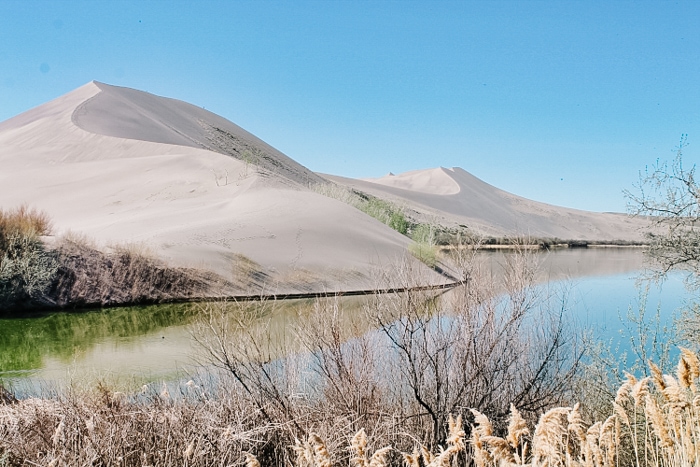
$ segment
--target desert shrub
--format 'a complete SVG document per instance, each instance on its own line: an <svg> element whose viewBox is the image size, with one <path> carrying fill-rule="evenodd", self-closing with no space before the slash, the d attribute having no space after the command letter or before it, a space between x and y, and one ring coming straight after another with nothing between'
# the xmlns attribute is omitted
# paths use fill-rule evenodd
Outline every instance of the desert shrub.
<svg viewBox="0 0 700 467"><path fill-rule="evenodd" d="M176 298L183 298L204 295L216 278L193 269L169 267L140 247L120 245L112 248L111 252L106 253L98 249L87 240L76 236L63 238L55 248L59 266L50 294L59 306L67 306L87 304L106 305L160 301Z"/></svg>
<svg viewBox="0 0 700 467"><path fill-rule="evenodd" d="M70 234L56 242L54 247L48 248L40 238L51 232L51 222L48 216L44 213L23 206L13 210L0 211L0 312L41 307L68 307L84 305L108 305L160 301L203 296L215 287L224 287L224 281L214 275L193 269L169 267L142 248L136 246L118 245L112 248L110 252L103 252L85 238Z"/></svg>
<svg viewBox="0 0 700 467"><path fill-rule="evenodd" d="M39 236L48 234L50 230L50 222L45 214L22 206L14 210L6 211L0 210L0 311L20 306L29 306L44 301L44 293L48 288L57 269L57 263L54 255L45 248Z"/></svg>
<svg viewBox="0 0 700 467"><path fill-rule="evenodd" d="M209 303L202 311L202 322L195 334L207 359L223 370L226 377L259 412L268 424L289 426L291 440L315 434L324 435L329 448L335 450L364 426L370 438L409 452L414 447L411 440L400 433L409 433L432 450L448 442L451 433L445 423L450 413L470 416L464 409L472 406L503 423L513 400L531 420L542 410L569 400L581 353L574 336L564 321L561 309L550 303L534 285L533 267L525 258L513 260L502 284L496 284L473 264L465 264L464 277L470 277L469 284L447 298L430 291L377 295L366 299L363 318L345 311L340 303L331 301L316 302L314 311L293 330L287 329L282 340L260 318L262 308L250 310L242 304ZM409 287L420 282L419 272L409 261L394 268L393 281ZM341 456L333 461L343 466L350 459Z"/></svg>
<svg viewBox="0 0 700 467"><path fill-rule="evenodd" d="M0 386L0 458L7 466L36 465L97 465L150 466L186 465L190 466L221 465L320 467L340 466L367 467L405 466L410 467L468 466L487 467L518 466L602 467L620 465L639 467L696 467L700 442L700 417L698 413L700 362L696 353L683 349L674 375L664 373L651 362L647 378L629 374L613 395L610 412L600 419L586 420L579 403L542 409L533 420L523 414L518 403L510 404L502 428L496 419L477 409L466 407L466 417L448 415L441 423L446 434L444 445L428 447L418 425L397 424L384 434L372 420L356 419L350 428L344 418L335 424L318 425L319 412L311 406L296 419L300 431L288 424L268 423L235 386L219 384L216 390L205 389L200 379L177 386L151 385L140 393L128 395L112 391L99 384L93 392L68 391L56 397L18 400ZM306 403L297 397L299 405Z"/></svg>

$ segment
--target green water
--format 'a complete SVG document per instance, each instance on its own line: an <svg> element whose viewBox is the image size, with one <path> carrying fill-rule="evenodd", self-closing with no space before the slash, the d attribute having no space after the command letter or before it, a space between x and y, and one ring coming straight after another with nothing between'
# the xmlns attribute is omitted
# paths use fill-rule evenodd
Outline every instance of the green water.
<svg viewBox="0 0 700 467"><path fill-rule="evenodd" d="M160 331L173 327L187 326L196 315L196 308L189 304L149 306L116 308L108 310L52 313L30 317L0 319L0 376L18 376L23 373L32 374L47 367L47 360L68 366L81 356L87 355L97 346L109 342L126 347L148 337L157 337Z"/></svg>

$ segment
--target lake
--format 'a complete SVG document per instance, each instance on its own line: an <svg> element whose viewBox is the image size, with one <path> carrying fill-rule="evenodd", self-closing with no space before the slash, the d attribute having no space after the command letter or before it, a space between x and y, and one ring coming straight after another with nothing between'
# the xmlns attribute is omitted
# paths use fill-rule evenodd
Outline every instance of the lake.
<svg viewBox="0 0 700 467"><path fill-rule="evenodd" d="M93 385L96 380L127 388L139 387L145 383L179 379L203 368L196 357L201 353L192 337L193 325L202 311L204 304L179 304L120 308L69 313L55 313L29 317L0 319L0 379L20 394L28 394L47 390L70 383L76 385ZM582 328L589 328L595 336L625 346L624 325L620 318L626 315L629 307L636 311L640 303L640 290L635 281L643 267L643 251L635 248L590 248L586 249L564 249L534 254L539 265L537 279L541 287L567 296L567 313ZM314 300L290 300L282 302L250 303L259 319L276 335L289 335L295 320L303 319L313 306ZM663 321L670 324L673 314L692 296L684 289L681 275L671 275L661 288L651 285L645 303L649 314L655 313L658 307ZM478 259L493 276L500 275L509 252L479 252ZM341 298L345 312L360 312L364 299L360 297Z"/></svg>

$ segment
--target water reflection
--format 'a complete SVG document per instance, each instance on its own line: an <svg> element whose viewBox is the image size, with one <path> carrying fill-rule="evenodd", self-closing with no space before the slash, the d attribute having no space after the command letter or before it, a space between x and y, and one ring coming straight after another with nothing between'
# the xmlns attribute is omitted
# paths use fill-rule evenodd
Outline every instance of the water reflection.
<svg viewBox="0 0 700 467"><path fill-rule="evenodd" d="M11 383L34 384L45 381L58 382L79 378L104 378L115 377L131 379L137 383L174 378L195 370L197 349L191 337L192 324L201 313L203 304L186 304L123 308L75 313L58 313L33 317L0 319L0 379ZM538 254L538 280L544 284L558 284L562 281L573 281L576 291L574 308L584 324L605 324L637 299L638 293L634 285L634 274L643 267L643 255L639 249L568 249ZM249 305L262 320L277 339L294 340L293 328L295 321L309 316L314 306L314 300L293 300ZM500 252L478 253L479 260L494 277L501 274L509 253ZM361 297L341 298L345 314L360 313L365 299ZM669 287L672 296L682 296L677 287ZM653 307L661 298L653 295ZM672 306L677 307L677 299Z"/></svg>

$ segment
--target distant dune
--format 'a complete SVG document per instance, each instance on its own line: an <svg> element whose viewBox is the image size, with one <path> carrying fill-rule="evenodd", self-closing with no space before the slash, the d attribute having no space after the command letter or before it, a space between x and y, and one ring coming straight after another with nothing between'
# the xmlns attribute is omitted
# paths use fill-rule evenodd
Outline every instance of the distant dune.
<svg viewBox="0 0 700 467"><path fill-rule="evenodd" d="M0 207L8 209L24 203L45 210L54 218L57 236L71 230L95 239L100 245L129 242L143 243L171 264L206 268L249 288L249 292L294 292L344 290L378 286L379 271L406 257L409 239L350 206L310 191L308 186L323 179L233 123L193 105L139 91L91 82L57 99L0 123ZM423 267L430 280L443 281L437 274Z"/></svg>
<svg viewBox="0 0 700 467"><path fill-rule="evenodd" d="M322 176L337 183L392 201L413 211L420 219L449 226L462 225L479 234L490 236L511 236L518 235L542 238L558 238L566 240L611 241L642 241L641 229L646 226L644 220L617 213L596 213L555 206L526 199L501 190L484 182L461 168L440 168L412 171L397 175L389 175L375 179L351 179L330 175Z"/></svg>

